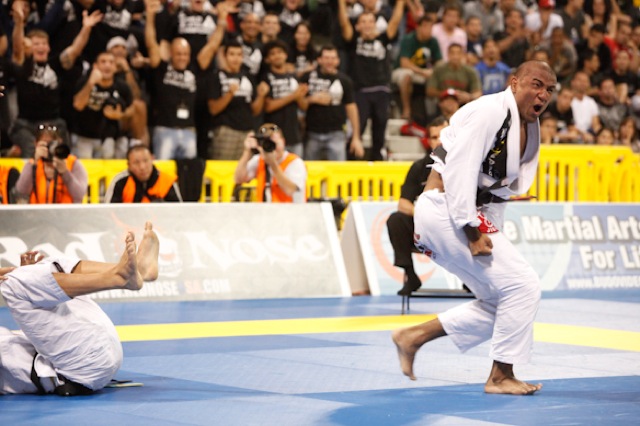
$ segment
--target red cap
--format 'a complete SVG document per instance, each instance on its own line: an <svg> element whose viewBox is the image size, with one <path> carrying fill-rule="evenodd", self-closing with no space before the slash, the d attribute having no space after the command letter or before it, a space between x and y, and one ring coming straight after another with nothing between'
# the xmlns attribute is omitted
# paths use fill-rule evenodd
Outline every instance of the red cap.
<svg viewBox="0 0 640 426"><path fill-rule="evenodd" d="M539 8L544 9L553 9L556 7L556 3L555 0L539 0L538 4Z"/></svg>
<svg viewBox="0 0 640 426"><path fill-rule="evenodd" d="M452 97L456 99L457 100L458 99L457 92L455 89L449 88L440 93L439 98L440 100L444 99L448 97Z"/></svg>

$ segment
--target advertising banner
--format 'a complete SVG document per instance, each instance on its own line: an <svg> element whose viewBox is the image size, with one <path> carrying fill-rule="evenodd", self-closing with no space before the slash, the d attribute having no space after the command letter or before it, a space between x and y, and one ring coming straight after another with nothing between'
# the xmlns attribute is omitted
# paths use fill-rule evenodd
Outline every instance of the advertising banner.
<svg viewBox="0 0 640 426"><path fill-rule="evenodd" d="M502 231L537 271L544 291L615 289L640 289L640 204L535 203L513 202L506 205L505 222ZM365 274L358 275L352 271L355 267L347 260L352 289L359 277L367 281L371 294L394 294L402 287L403 271L393 265L393 251L389 240L386 219L398 207L396 202L372 203L352 202L343 233L343 250L348 243L344 239L354 234L358 240ZM439 267L426 255L414 254L414 267L423 282L423 289L462 289L462 282ZM355 258L355 254L345 252L345 256ZM362 281L355 285L363 286Z"/></svg>
<svg viewBox="0 0 640 426"><path fill-rule="evenodd" d="M299 205L234 203L224 204L164 204L54 206L10 206L0 210L0 266L18 266L20 253L35 249L46 255L65 255L98 261L117 262L123 250L126 231L133 230L139 242L146 220L152 221L160 240L160 273L157 281L146 284L140 292L113 290L94 294L96 300L181 300L334 297L351 295L347 279L332 210L329 203L312 203Z"/></svg>

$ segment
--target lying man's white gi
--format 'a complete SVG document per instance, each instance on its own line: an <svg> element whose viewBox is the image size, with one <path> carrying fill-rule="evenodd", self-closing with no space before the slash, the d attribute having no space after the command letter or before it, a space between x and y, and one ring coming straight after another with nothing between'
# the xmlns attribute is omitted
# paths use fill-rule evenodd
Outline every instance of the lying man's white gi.
<svg viewBox="0 0 640 426"><path fill-rule="evenodd" d="M80 260L71 258L49 258L36 264L20 267L8 274L8 280L0 283L0 290L14 319L23 333L15 333L0 326L0 393L37 393L38 389L30 378L36 351L35 370L45 391L51 392L67 379L93 390L101 389L110 382L122 364L123 355L122 347L113 323L94 301L85 295L71 299L65 294L55 280L52 273L58 271L53 262L57 262L66 273L70 273Z"/></svg>
<svg viewBox="0 0 640 426"><path fill-rule="evenodd" d="M473 292L477 299L440 314L439 319L444 329L461 351L465 351L491 338L491 356L493 360L511 365L529 361L533 340L533 323L541 294L538 275L500 231L489 234L493 243L492 256L472 256L463 227L468 224L475 227L481 223L476 205L477 190L493 187L497 180L504 186L490 191L493 195L504 198L525 193L532 183L536 173L539 148L539 122L527 124L527 145L524 157L520 159L520 120L516 103L511 88L500 93L485 96L464 106L451 117L450 126L442 130L440 137L447 154L445 162L435 158L434 169L442 174L445 193L441 193L436 189L425 192L418 199L415 210L415 229L416 247L431 256L434 261L459 277ZM479 209L499 230L503 224L504 203L489 203ZM502 173L493 166L501 161L503 168ZM506 119L510 113L510 127Z"/></svg>

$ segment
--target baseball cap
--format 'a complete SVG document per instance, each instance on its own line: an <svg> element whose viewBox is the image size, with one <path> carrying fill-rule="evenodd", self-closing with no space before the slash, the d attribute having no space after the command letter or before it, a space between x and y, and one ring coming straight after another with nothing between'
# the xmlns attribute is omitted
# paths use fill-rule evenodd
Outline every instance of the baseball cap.
<svg viewBox="0 0 640 426"><path fill-rule="evenodd" d="M442 100L448 97L452 97L458 100L457 92L455 89L449 88L440 93L439 98L441 100Z"/></svg>
<svg viewBox="0 0 640 426"><path fill-rule="evenodd" d="M538 7L542 9L542 8L546 9L547 8L551 8L551 9L555 8L556 4L555 0L539 0L538 5Z"/></svg>
<svg viewBox="0 0 640 426"><path fill-rule="evenodd" d="M113 47L118 46L122 46L126 48L127 46L127 42L124 38L120 36L116 36L116 37L111 38L107 44L106 49L107 51L112 49Z"/></svg>

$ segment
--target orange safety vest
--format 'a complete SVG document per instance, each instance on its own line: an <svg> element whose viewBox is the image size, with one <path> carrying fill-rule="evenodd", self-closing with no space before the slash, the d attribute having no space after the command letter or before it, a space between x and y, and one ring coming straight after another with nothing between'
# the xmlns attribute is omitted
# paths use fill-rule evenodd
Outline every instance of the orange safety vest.
<svg viewBox="0 0 640 426"><path fill-rule="evenodd" d="M35 190L32 190L30 198L30 204L48 204L53 202L54 196L54 186L57 190L55 195L56 203L65 204L70 204L74 202L73 199L64 183L62 176L57 175L57 186L52 179L47 188L47 178L45 174L44 165L44 161L38 161L34 178ZM67 170L72 170L72 169L77 157L73 155L70 155L66 160ZM33 165L33 160L31 160L29 165Z"/></svg>
<svg viewBox="0 0 640 426"><path fill-rule="evenodd" d="M0 204L9 204L9 182L8 182L11 169L10 167L0 166Z"/></svg>
<svg viewBox="0 0 640 426"><path fill-rule="evenodd" d="M157 199L164 199L164 198L172 187L176 180L176 177L167 173L158 170L158 178L152 187L147 188L147 192L143 196L140 202L145 203L150 203L151 201L147 196L147 194ZM136 184L134 178L130 175L127 179L122 194L122 203L134 203L136 192Z"/></svg>
<svg viewBox="0 0 640 426"><path fill-rule="evenodd" d="M257 201L264 202L264 195L266 184L266 165L263 158L261 156L258 163L256 175L257 183ZM290 203L294 200L292 196L287 195L285 191L281 189L277 182L272 175L270 184L271 202L284 203ZM299 157L296 154L288 153L287 157L279 164L283 171L285 171L288 165L293 161Z"/></svg>

